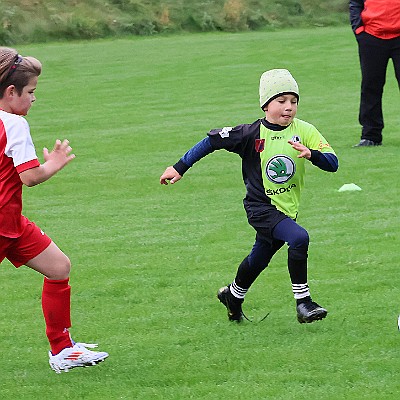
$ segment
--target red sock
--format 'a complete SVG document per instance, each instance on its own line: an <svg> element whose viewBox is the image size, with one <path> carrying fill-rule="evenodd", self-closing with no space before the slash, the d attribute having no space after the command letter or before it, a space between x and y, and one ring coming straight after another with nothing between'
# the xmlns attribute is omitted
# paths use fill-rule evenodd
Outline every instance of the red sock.
<svg viewBox="0 0 400 400"><path fill-rule="evenodd" d="M52 280L45 278L42 293L42 306L46 327L46 333L51 347L51 351L54 356L65 348L73 346L68 329L71 327L70 312L70 298L71 288L68 283L69 282L69 278L61 280Z"/></svg>

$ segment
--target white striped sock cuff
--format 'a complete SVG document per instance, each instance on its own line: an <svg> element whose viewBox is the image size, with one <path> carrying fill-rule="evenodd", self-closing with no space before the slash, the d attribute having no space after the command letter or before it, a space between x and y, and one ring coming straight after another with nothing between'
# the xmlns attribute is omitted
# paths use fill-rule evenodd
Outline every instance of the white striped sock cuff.
<svg viewBox="0 0 400 400"><path fill-rule="evenodd" d="M231 294L237 298L244 299L245 296L248 290L240 287L234 281L230 286L230 288Z"/></svg>
<svg viewBox="0 0 400 400"><path fill-rule="evenodd" d="M306 284L292 284L292 289L294 296L295 300L300 299L310 296L310 293L308 283L304 283Z"/></svg>

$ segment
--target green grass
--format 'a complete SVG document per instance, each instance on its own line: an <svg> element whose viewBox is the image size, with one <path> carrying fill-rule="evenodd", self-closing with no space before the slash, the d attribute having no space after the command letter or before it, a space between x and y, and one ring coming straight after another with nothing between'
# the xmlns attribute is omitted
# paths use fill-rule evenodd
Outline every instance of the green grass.
<svg viewBox="0 0 400 400"><path fill-rule="evenodd" d="M55 139L68 137L78 158L43 186L25 190L25 214L40 225L72 259L73 321L72 335L77 341L96 341L111 357L99 366L56 376L47 366L47 345L40 305L42 277L24 267L17 271L5 260L0 269L1 314L0 343L2 351L0 394L3 399L219 399L397 399L399 395L399 333L397 329L399 273L398 264L399 191L397 165L400 142L398 130L398 89L391 66L384 95L385 123L384 146L372 149L351 149L359 139L360 128L357 121L360 77L356 44L349 28L324 28L267 33L211 34L155 38L34 45L19 48L20 53L36 55L45 66L37 91L37 100L28 117L39 157L43 146L52 146ZM250 122L262 116L258 106L258 78L263 71L276 67L289 68L299 83L301 92L298 117L313 123L329 140L339 156L340 170L332 175L309 166L299 219L311 236L309 281L314 298L331 311L326 320L306 326L297 323L283 249L249 291L244 307L246 314L256 321L271 312L264 322L230 324L215 296L218 288L233 279L237 266L253 245L254 233L247 223L241 203L244 194L239 157L219 151L197 164L177 185L165 187L158 184L160 174L211 128ZM362 192L337 192L344 183L359 184Z"/></svg>

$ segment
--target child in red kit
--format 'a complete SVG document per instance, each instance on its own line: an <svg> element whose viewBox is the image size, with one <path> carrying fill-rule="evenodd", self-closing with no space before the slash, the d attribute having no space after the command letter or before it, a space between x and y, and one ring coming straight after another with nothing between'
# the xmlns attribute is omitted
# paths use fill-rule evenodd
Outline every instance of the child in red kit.
<svg viewBox="0 0 400 400"><path fill-rule="evenodd" d="M0 47L0 262L6 258L17 268L24 265L44 275L44 282L42 296L42 305L46 326L46 334L50 343L49 362L52 369L58 373L74 368L95 365L109 356L106 352L95 352L85 348L98 346L73 342L68 331L71 326L70 315L70 294L69 277L71 265L69 259L41 229L22 215L22 185L30 187L46 181L67 165L75 156L67 140L57 140L52 151L43 150L44 161L42 165L37 158L28 123L24 117L36 99L34 94L42 67L41 63L33 57L23 57L14 49Z"/></svg>

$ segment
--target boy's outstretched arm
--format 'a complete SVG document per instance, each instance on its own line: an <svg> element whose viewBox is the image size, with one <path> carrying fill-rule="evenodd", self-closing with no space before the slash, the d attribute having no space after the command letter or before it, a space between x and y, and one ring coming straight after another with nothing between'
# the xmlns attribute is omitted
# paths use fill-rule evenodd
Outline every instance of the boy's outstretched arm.
<svg viewBox="0 0 400 400"><path fill-rule="evenodd" d="M160 177L160 184L168 185L168 181L169 182L172 184L173 184L182 178L182 177L176 170L173 166L169 166Z"/></svg>
<svg viewBox="0 0 400 400"><path fill-rule="evenodd" d="M50 153L47 148L43 148L44 163L37 167L29 169L20 173L19 175L23 184L30 187L44 182L49 179L68 164L71 160L75 158L75 154L71 154L72 149L69 145L69 141L65 140L61 141L57 139L53 149Z"/></svg>
<svg viewBox="0 0 400 400"><path fill-rule="evenodd" d="M195 145L189 150L185 154L177 163L172 166L168 167L160 177L160 183L166 185L168 184L168 180L172 184L176 182L181 179L184 174L191 166L202 158L214 151L211 145L209 137L206 137Z"/></svg>

